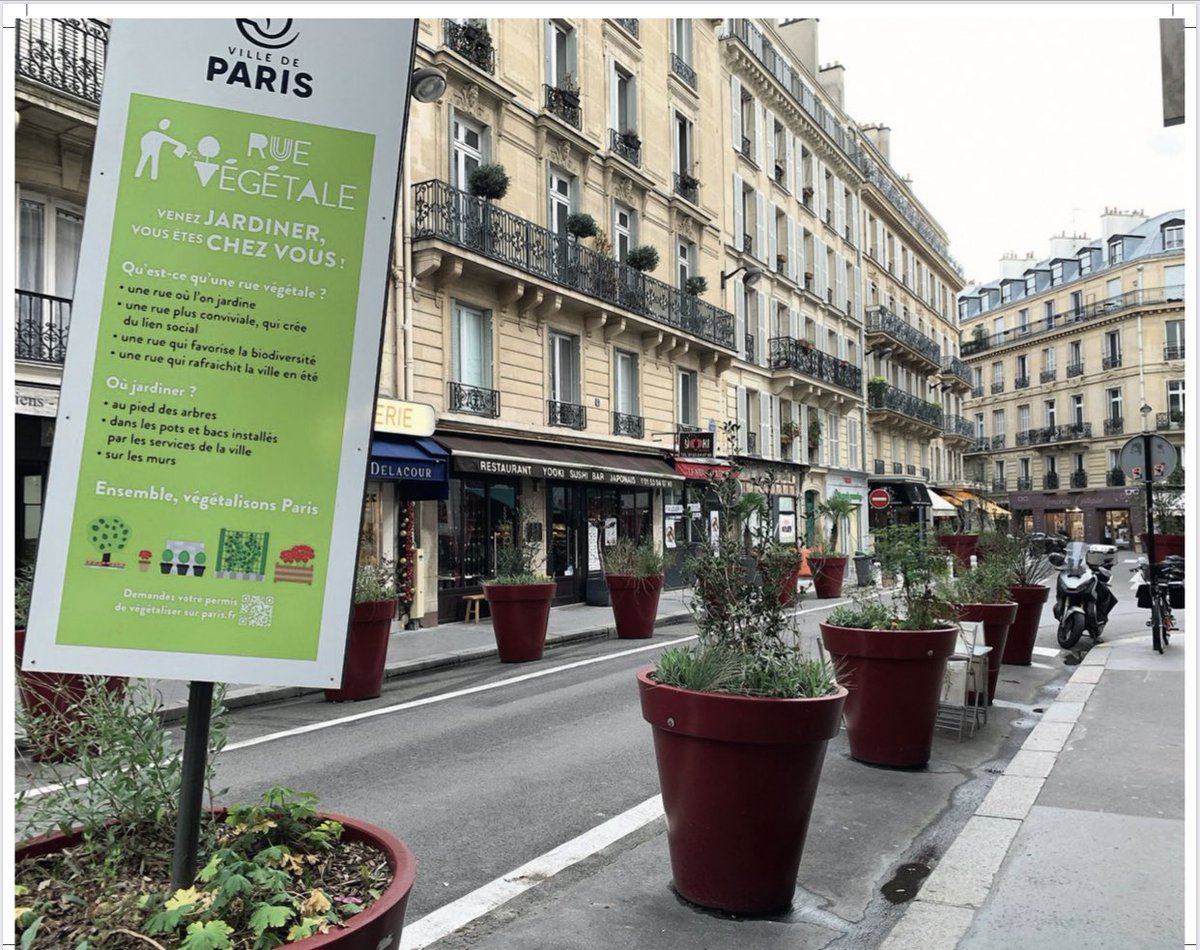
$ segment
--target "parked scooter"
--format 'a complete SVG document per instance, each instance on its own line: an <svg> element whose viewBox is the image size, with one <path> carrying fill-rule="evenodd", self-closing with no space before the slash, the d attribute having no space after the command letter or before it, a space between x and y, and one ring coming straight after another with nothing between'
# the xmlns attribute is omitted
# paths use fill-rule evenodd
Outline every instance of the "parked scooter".
<svg viewBox="0 0 1200 950"><path fill-rule="evenodd" d="M1110 589L1111 573L1107 568L1098 565L1093 568L1088 562L1088 547L1084 542L1076 541L1068 544L1064 553L1052 553L1047 556L1050 563L1059 570L1056 602L1052 614L1059 622L1057 641L1064 650L1075 646L1085 632L1098 644L1117 599Z"/></svg>

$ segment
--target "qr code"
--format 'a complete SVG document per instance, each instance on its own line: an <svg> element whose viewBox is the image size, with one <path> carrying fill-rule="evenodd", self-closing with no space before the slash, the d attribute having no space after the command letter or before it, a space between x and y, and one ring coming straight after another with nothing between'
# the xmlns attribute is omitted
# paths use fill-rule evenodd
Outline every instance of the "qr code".
<svg viewBox="0 0 1200 950"><path fill-rule="evenodd" d="M252 595L242 595L239 619L239 625L257 627L269 627L272 623L274 596Z"/></svg>

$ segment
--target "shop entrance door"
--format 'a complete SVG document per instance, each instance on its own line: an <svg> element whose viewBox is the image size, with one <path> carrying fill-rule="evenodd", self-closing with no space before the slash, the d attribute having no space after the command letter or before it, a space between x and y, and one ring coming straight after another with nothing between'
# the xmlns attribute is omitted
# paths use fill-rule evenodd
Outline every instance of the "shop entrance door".
<svg viewBox="0 0 1200 950"><path fill-rule="evenodd" d="M584 599L588 567L588 560L585 486L548 483L548 541L547 572L557 583L554 604L576 603Z"/></svg>

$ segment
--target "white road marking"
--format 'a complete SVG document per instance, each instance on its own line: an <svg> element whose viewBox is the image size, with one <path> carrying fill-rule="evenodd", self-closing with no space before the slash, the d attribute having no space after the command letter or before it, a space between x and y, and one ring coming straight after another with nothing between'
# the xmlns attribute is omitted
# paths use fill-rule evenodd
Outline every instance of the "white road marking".
<svg viewBox="0 0 1200 950"><path fill-rule="evenodd" d="M1035 646L1032 651L1033 653L1041 656L1052 657L1058 656L1061 651L1056 649Z"/></svg>
<svg viewBox="0 0 1200 950"><path fill-rule="evenodd" d="M429 914L411 924L405 924L399 950L420 950L438 941L565 869L594 854L661 817L663 813L661 795L656 795L640 804Z"/></svg>
<svg viewBox="0 0 1200 950"><path fill-rule="evenodd" d="M1055 669L1052 665L1034 662L1030 662L1030 666L1034 668L1045 669Z"/></svg>

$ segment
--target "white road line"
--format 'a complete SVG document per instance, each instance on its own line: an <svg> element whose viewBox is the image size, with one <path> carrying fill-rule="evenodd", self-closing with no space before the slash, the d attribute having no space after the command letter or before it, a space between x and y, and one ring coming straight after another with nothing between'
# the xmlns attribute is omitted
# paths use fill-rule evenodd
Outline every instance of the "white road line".
<svg viewBox="0 0 1200 950"><path fill-rule="evenodd" d="M565 869L592 855L662 816L663 810L661 796L657 795L458 899L404 927L399 950L420 950L438 941Z"/></svg>
<svg viewBox="0 0 1200 950"><path fill-rule="evenodd" d="M1062 651L1055 649L1035 646L1032 651L1035 654L1048 657L1057 657Z"/></svg>

